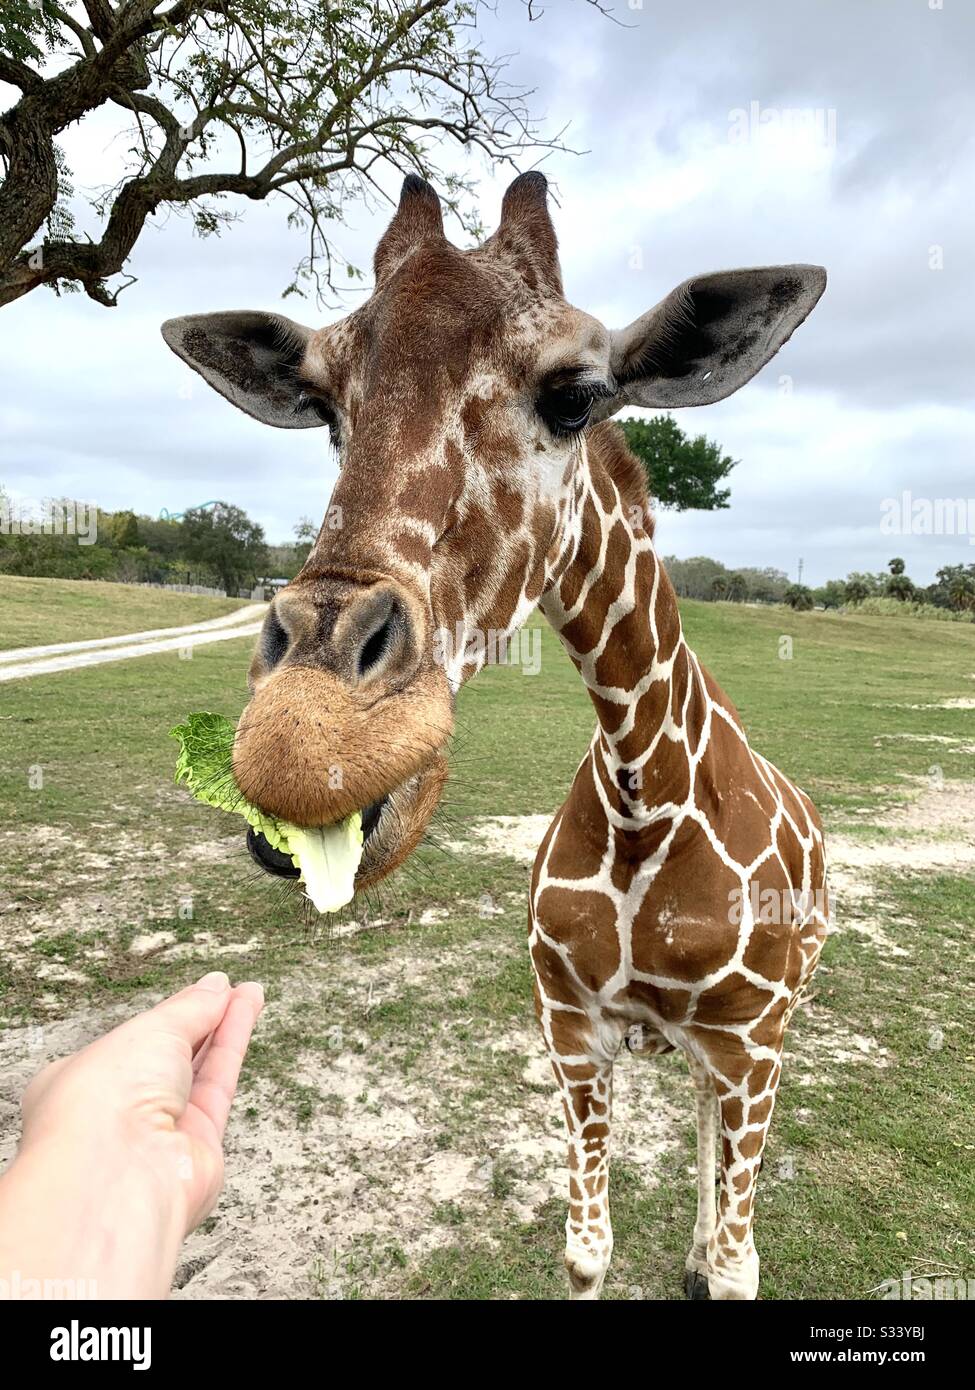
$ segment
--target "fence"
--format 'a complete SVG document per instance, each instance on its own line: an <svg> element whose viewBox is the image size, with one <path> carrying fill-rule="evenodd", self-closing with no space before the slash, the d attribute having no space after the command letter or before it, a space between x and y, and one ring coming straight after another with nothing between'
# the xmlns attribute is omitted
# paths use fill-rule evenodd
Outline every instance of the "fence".
<svg viewBox="0 0 975 1390"><path fill-rule="evenodd" d="M180 593L204 596L223 597L227 596L224 589L200 585L184 584L171 584L143 581L137 583L136 587L149 587L175 593ZM245 591L241 596L248 597L250 591Z"/></svg>

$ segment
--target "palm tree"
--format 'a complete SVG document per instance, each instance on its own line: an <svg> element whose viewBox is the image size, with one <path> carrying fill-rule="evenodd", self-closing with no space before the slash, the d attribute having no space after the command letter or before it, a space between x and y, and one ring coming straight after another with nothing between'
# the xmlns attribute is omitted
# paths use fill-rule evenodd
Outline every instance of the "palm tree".
<svg viewBox="0 0 975 1390"><path fill-rule="evenodd" d="M808 611L814 607L814 600L812 592L808 587L800 584L791 584L784 593L785 602L796 611Z"/></svg>
<svg viewBox="0 0 975 1390"><path fill-rule="evenodd" d="M970 575L962 572L958 572L951 576L948 587L948 595L952 606L963 610L975 607L975 579Z"/></svg>

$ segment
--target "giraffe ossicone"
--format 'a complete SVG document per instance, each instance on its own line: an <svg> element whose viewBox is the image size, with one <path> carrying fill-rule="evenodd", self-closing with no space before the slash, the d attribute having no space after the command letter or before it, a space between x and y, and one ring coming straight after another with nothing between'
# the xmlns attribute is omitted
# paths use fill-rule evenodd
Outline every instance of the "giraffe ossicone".
<svg viewBox="0 0 975 1390"><path fill-rule="evenodd" d="M770 359L813 308L826 284L821 267L798 265L719 272L692 278L616 333L565 301L544 176L530 172L508 187L498 228L481 246L462 251L448 243L435 190L411 175L375 256L375 291L354 313L315 332L272 313L234 311L168 321L165 341L222 394L253 417L280 428L328 427L341 469L320 533L299 576L273 600L250 670L251 699L238 726L233 769L245 797L294 825L319 826L361 811L365 840L359 888L388 875L417 845L443 791L456 692L488 659L480 633L509 638L537 606L555 629L591 696L597 720L593 741L539 849L531 882L529 913L536 1009L563 1103L570 1151L566 1262L573 1297L598 1297L610 1262L609 1166L613 1067L621 1049L652 1054L678 1048L686 1054L698 1099L698 1210L685 1275L691 1297L755 1298L759 1265L752 1234L755 1186L781 1072L784 1033L829 929L821 823L808 797L750 747L735 708L686 644L674 591L656 554L644 474L609 417L626 406L673 407L708 404L736 391Z"/></svg>

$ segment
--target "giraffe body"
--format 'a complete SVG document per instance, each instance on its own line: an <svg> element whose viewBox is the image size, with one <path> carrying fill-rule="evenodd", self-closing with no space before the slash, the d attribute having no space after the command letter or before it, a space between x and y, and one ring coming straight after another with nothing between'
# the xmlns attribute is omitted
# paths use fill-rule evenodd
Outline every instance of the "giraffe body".
<svg viewBox="0 0 975 1390"><path fill-rule="evenodd" d="M588 444L588 468L579 476L574 515L556 578L541 603L589 688L599 720L594 739L536 857L531 887L530 940L538 1016L563 1100L570 1139L570 1197L566 1257L573 1294L593 1298L602 1284L612 1249L608 1186L612 1067L621 1049L654 1054L678 1047L686 1054L700 1095L699 1218L687 1271L709 1281L712 1297L752 1298L758 1289L758 1260L751 1237L754 1188L779 1080L785 1027L819 956L829 919L821 826L810 800L749 746L736 711L685 643L672 587L654 551L649 520L642 506L628 504L611 474L621 462L619 441L598 429ZM722 1146L721 1187L716 1220L713 1199L715 1106ZM607 572L619 576L619 592L590 593Z"/></svg>
<svg viewBox="0 0 975 1390"><path fill-rule="evenodd" d="M397 211L376 252L374 293L350 315L317 331L256 310L192 316L164 324L166 342L232 403L266 423L285 428L327 425L341 469L319 536L299 576L273 600L249 673L252 697L238 725L232 769L246 799L295 826L323 826L360 811L365 839L358 889L384 878L418 845L443 789L456 694L498 648L539 605L579 669L597 712L597 735L539 852L532 883L530 945L539 1017L567 1113L570 1181L566 1260L573 1294L592 1299L601 1289L612 1247L608 1194L612 1067L623 1045L649 1054L677 1047L686 1052L697 1092L699 1192L688 1287L716 1298L755 1297L759 1267L751 1235L754 1186L779 1078L785 1027L827 932L820 824L807 798L749 748L735 710L685 645L674 592L654 551L645 476L608 418L621 408L704 405L735 392L773 356L821 297L826 274L816 265L771 266L692 277L626 328L613 332L565 300L544 177L531 172L508 187L498 229L483 245L463 252L446 241L437 194L418 177L406 178ZM716 1126L723 1139L719 1201L712 1180ZM247 844L267 872L280 871L256 835Z"/></svg>

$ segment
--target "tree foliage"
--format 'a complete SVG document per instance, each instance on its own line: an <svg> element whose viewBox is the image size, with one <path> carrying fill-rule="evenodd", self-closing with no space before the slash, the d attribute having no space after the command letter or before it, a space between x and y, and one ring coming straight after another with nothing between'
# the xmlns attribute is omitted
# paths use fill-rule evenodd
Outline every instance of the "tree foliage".
<svg viewBox="0 0 975 1390"><path fill-rule="evenodd" d="M782 601L789 580L784 572L771 568L741 568L730 572L721 562L705 557L694 557L683 560L670 555L664 561L668 574L679 597L708 600L725 599L729 601L770 603Z"/></svg>
<svg viewBox="0 0 975 1390"><path fill-rule="evenodd" d="M621 422L628 445L644 465L652 498L658 506L677 510L694 509L719 509L727 507L731 489L718 486L736 465L736 461L723 454L719 445L701 435L692 438L682 431L670 415L660 414L648 420L630 419Z"/></svg>
<svg viewBox="0 0 975 1390"><path fill-rule="evenodd" d="M216 573L227 593L233 597L241 587L252 588L266 568L268 556L263 527L251 520L241 508L222 502L212 506L187 510L183 517L183 552L189 561L207 565Z"/></svg>
<svg viewBox="0 0 975 1390"><path fill-rule="evenodd" d="M878 595L881 591L881 580L875 575L868 572L853 572L847 576L844 586L846 602L853 603L861 602L867 598Z"/></svg>
<svg viewBox="0 0 975 1390"><path fill-rule="evenodd" d="M131 510L127 510L113 514L111 525L111 535L115 545L121 549L130 549L138 546L140 542L138 519Z"/></svg>
<svg viewBox="0 0 975 1390"><path fill-rule="evenodd" d="M812 591L816 604L827 609L841 607L847 602L847 595L846 584L841 580L833 579L828 581L823 585Z"/></svg>
<svg viewBox="0 0 975 1390"><path fill-rule="evenodd" d="M814 596L810 588L798 583L793 583L786 589L784 597L787 604L796 611L809 611L815 606Z"/></svg>
<svg viewBox="0 0 975 1390"><path fill-rule="evenodd" d="M232 596L254 586L255 580L266 576L271 562L262 529L240 509L222 502L211 507L191 509L179 520L139 516L130 510L94 513L92 529L83 542L69 530L21 524L15 508L11 525L0 524L0 573L42 577L109 580L138 583L197 585L222 588ZM303 562L296 545L277 547L274 551L274 571L292 577ZM67 515L76 505L68 498L56 504ZM0 486L0 518L4 513L5 494Z"/></svg>
<svg viewBox="0 0 975 1390"><path fill-rule="evenodd" d="M463 214L468 183L438 164L438 145L476 148L492 160L513 162L520 151L559 143L541 139L527 112L526 94L504 83L504 61L485 57L475 41L476 0L82 0L4 0L0 12L0 80L16 88L20 98L0 116L0 306L44 285L79 290L109 307L132 277L119 278L148 217L167 207L187 214L200 236L218 233L237 217L241 199L283 201L291 223L304 229L306 250L286 291L326 293L341 262L328 236L329 226L342 220L349 199L380 191L391 172L415 172L437 179L451 205ZM57 141L66 129L104 107L119 107L131 136L122 177L90 200L103 225L99 241L74 234L71 175Z"/></svg>
<svg viewBox="0 0 975 1390"><path fill-rule="evenodd" d="M942 600L945 605L961 611L975 611L975 564L964 565L956 564L943 567L937 572L936 582L926 593L927 601L937 603Z"/></svg>

